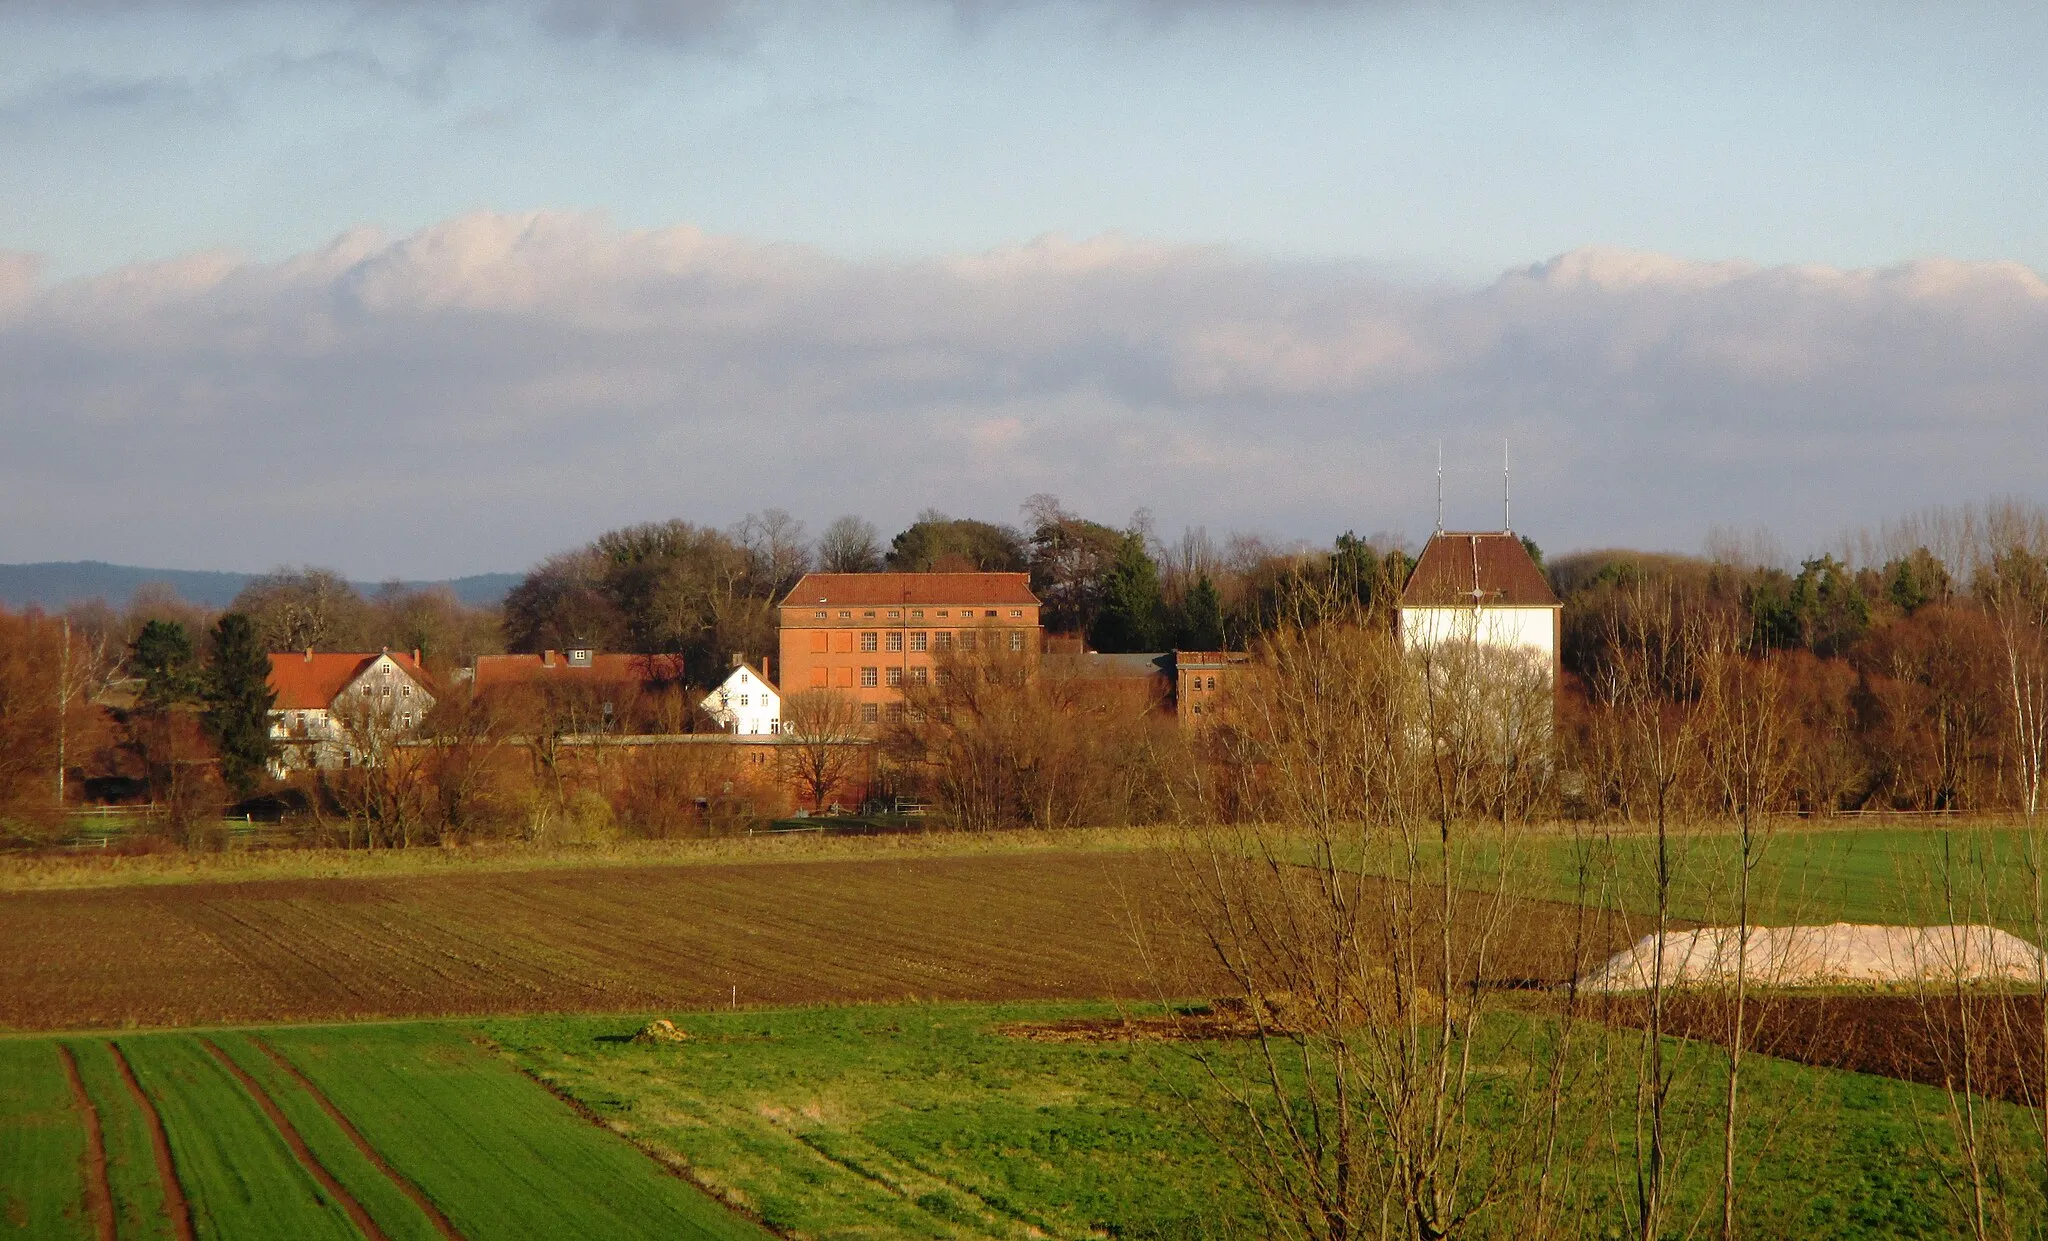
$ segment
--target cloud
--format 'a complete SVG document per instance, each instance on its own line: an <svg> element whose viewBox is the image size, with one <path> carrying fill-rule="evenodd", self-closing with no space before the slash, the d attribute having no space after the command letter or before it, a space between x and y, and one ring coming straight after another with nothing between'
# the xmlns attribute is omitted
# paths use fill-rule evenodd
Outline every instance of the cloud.
<svg viewBox="0 0 2048 1241"><path fill-rule="evenodd" d="M1873 271L1712 263L1602 248L1575 251L1472 289L1393 281L1360 266L1286 262L1119 237L1055 239L924 261L859 262L682 227L624 231L596 215L478 213L395 238L362 229L275 264L208 252L45 284L28 256L0 255L0 414L0 561L92 556L168 564L245 567L313 559L372 576L516 566L618 522L678 514L714 521L776 503L821 520L848 509L895 522L927 504L1002 519L1038 490L1113 520L1146 505L1163 520L1326 537L1341 529L1422 528L1430 517L1434 443L1449 441L1454 521L1492 521L1500 436L1515 442L1518 522L1550 547L1619 541L1690 547L1712 526L1775 526L1795 547L1923 503L2044 492L2037 441L2048 407L2048 284L2025 266L1931 260Z"/></svg>

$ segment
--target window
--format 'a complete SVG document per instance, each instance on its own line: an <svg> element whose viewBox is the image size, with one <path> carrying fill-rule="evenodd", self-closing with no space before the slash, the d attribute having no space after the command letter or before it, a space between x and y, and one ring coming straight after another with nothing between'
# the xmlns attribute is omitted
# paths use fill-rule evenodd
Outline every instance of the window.
<svg viewBox="0 0 2048 1241"><path fill-rule="evenodd" d="M886 684L891 687L899 687L902 683L904 670L900 667L893 666L886 669Z"/></svg>
<svg viewBox="0 0 2048 1241"><path fill-rule="evenodd" d="M749 706L749 695L745 694L741 694L739 697L739 705L744 706Z"/></svg>
<svg viewBox="0 0 2048 1241"><path fill-rule="evenodd" d="M749 676L743 669L738 675L738 680L741 684L745 684L749 683Z"/></svg>
<svg viewBox="0 0 2048 1241"><path fill-rule="evenodd" d="M927 632L915 632L910 635L910 650L914 652L922 652L927 650Z"/></svg>
<svg viewBox="0 0 2048 1241"><path fill-rule="evenodd" d="M922 686L928 683L928 669L924 667L911 668L911 683L918 686Z"/></svg>
<svg viewBox="0 0 2048 1241"><path fill-rule="evenodd" d="M1217 686L1216 678L1212 676L1207 679L1207 689L1211 690L1215 690Z"/></svg>
<svg viewBox="0 0 2048 1241"><path fill-rule="evenodd" d="M867 619L872 619L876 617L876 612L873 610L867 610L863 612L863 617Z"/></svg>
<svg viewBox="0 0 2048 1241"><path fill-rule="evenodd" d="M1202 714L1202 708L1198 703L1192 707L1192 714L1197 715Z"/></svg>
<svg viewBox="0 0 2048 1241"><path fill-rule="evenodd" d="M888 721L893 724L900 724L905 718L906 713L905 704L901 703L888 703L887 715Z"/></svg>
<svg viewBox="0 0 2048 1241"><path fill-rule="evenodd" d="M976 637L972 631L962 630L958 635L958 646L963 651L972 651L976 649Z"/></svg>
<svg viewBox="0 0 2048 1241"><path fill-rule="evenodd" d="M413 688L409 682L402 686L401 691L401 696L409 700L412 695Z"/></svg>
<svg viewBox="0 0 2048 1241"><path fill-rule="evenodd" d="M892 652L900 652L904 650L904 634L899 631L893 631L887 634L886 649Z"/></svg>
<svg viewBox="0 0 2048 1241"><path fill-rule="evenodd" d="M1020 631L1012 631L1009 636L1009 649L1013 652L1021 652L1024 648L1024 634Z"/></svg>
<svg viewBox="0 0 2048 1241"><path fill-rule="evenodd" d="M934 642L933 649L937 651L948 651L952 649L952 641L953 635L949 632L938 632L933 635Z"/></svg>
<svg viewBox="0 0 2048 1241"><path fill-rule="evenodd" d="M903 619L901 610L889 610L887 615L888 619L897 620Z"/></svg>
<svg viewBox="0 0 2048 1241"><path fill-rule="evenodd" d="M913 609L911 612L911 619L916 620L920 620L924 619L924 613L923 609Z"/></svg>
<svg viewBox="0 0 2048 1241"><path fill-rule="evenodd" d="M949 614L948 610L944 609L939 609L936 613L937 617L944 618L948 616Z"/></svg>
<svg viewBox="0 0 2048 1241"><path fill-rule="evenodd" d="M879 704L871 703L864 703L861 707L861 722L871 724L879 721Z"/></svg>
<svg viewBox="0 0 2048 1241"><path fill-rule="evenodd" d="M984 614L986 618L993 618L997 617L998 613L996 609L987 609Z"/></svg>
<svg viewBox="0 0 2048 1241"><path fill-rule="evenodd" d="M878 636L876 632L861 632L860 637L860 650L864 652L872 652L877 650Z"/></svg>
<svg viewBox="0 0 2048 1241"><path fill-rule="evenodd" d="M814 612L814 619L819 620L823 620L827 619L828 613L823 610L818 610Z"/></svg>
<svg viewBox="0 0 2048 1241"><path fill-rule="evenodd" d="M878 686L878 668L873 666L865 666L860 669L860 685L864 688L872 688Z"/></svg>
<svg viewBox="0 0 2048 1241"><path fill-rule="evenodd" d="M839 619L844 620L851 619L852 615L851 610L842 610L838 612Z"/></svg>
<svg viewBox="0 0 2048 1241"><path fill-rule="evenodd" d="M401 727L409 727L412 722L412 716L410 712L401 713L400 720Z"/></svg>
<svg viewBox="0 0 2048 1241"><path fill-rule="evenodd" d="M1022 609L1012 609L1009 615L1013 618L1022 618L1023 614Z"/></svg>

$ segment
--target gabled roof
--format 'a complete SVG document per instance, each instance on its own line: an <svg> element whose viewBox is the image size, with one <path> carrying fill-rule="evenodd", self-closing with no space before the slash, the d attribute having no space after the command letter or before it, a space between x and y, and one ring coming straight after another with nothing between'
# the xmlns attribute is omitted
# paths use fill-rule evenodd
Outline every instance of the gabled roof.
<svg viewBox="0 0 2048 1241"><path fill-rule="evenodd" d="M1560 601L1518 537L1510 532L1438 532L1429 539L1400 598L1403 606L1557 607Z"/></svg>
<svg viewBox="0 0 2048 1241"><path fill-rule="evenodd" d="M571 664L564 652L550 651L543 654L483 655L476 658L473 692L479 695L509 685L536 684L637 684L680 680L684 669L681 656L620 653L593 653L586 664Z"/></svg>
<svg viewBox="0 0 2048 1241"><path fill-rule="evenodd" d="M287 652L270 654L269 686L275 696L272 710L327 709L348 685L373 663L386 655L411 679L430 694L434 692L432 681L410 654L398 652L368 653L336 653Z"/></svg>
<svg viewBox="0 0 2048 1241"><path fill-rule="evenodd" d="M1031 591L1027 572L963 572L903 573L811 573L804 576L782 601L784 607L970 606L1037 606L1040 601Z"/></svg>

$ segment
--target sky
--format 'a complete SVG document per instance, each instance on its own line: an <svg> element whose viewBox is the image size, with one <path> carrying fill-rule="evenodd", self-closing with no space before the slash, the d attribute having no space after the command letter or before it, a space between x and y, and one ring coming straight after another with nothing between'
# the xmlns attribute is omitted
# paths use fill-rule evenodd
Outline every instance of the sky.
<svg viewBox="0 0 2048 1241"><path fill-rule="evenodd" d="M1714 528L1765 528L1795 552L1926 505L2048 495L2048 109L2037 71L2048 49L2043 5L1512 3L1471 0L813 0L0 0L0 562L73 559L243 570L316 562L368 580L517 569L623 523L678 517L719 525L776 505L819 527L845 511L897 530L923 508L1010 522L1034 492L1118 525L1143 509L1166 538L1188 525L1325 541L1343 529L1427 535L1442 444L1450 525L1499 525L1502 440L1514 464L1514 526L1554 551L1619 544L1695 551Z"/></svg>

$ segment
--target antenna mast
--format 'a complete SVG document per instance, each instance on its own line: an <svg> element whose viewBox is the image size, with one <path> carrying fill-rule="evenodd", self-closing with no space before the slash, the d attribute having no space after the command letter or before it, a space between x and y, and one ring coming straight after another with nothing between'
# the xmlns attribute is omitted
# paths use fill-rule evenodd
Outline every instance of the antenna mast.
<svg viewBox="0 0 2048 1241"><path fill-rule="evenodd" d="M1443 519L1443 485L1442 444L1440 440L1437 446L1437 466L1436 471L1437 493L1437 502L1436 533L1441 534L1444 528Z"/></svg>
<svg viewBox="0 0 2048 1241"><path fill-rule="evenodd" d="M1512 533L1511 518L1511 479L1509 471L1509 440L1504 436L1503 448L1503 533Z"/></svg>

